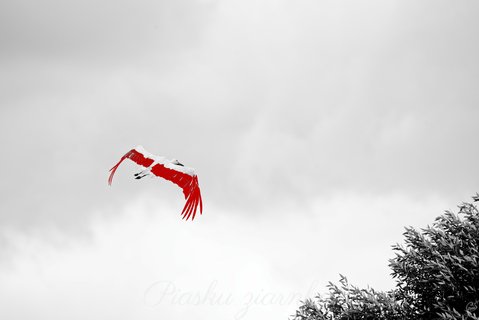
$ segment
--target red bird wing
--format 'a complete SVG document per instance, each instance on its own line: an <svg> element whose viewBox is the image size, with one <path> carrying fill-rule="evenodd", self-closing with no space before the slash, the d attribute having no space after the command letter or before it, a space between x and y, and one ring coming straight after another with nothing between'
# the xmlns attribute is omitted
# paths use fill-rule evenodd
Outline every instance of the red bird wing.
<svg viewBox="0 0 479 320"><path fill-rule="evenodd" d="M151 168L151 172L156 176L161 177L174 183L182 188L186 201L185 205L182 212L183 219L188 220L191 216L194 221L198 205L200 206L200 215L202 212L202 200L197 175L190 172L189 173L183 172L184 167L171 164L167 164L168 168L163 164L157 163ZM143 154L136 149L132 149L124 155L116 165L110 169L110 175L108 181L109 185L111 185L114 174L121 163L127 158L144 167L149 168L153 164L155 160ZM173 168L179 168L177 170Z"/></svg>
<svg viewBox="0 0 479 320"><path fill-rule="evenodd" d="M114 175L117 169L122 162L126 159L130 159L139 165L143 166L143 167L147 168L153 164L154 160L150 158L146 157L141 153L134 149L132 149L124 155L116 165L110 169L110 175L108 181L109 185L111 185L113 178Z"/></svg>
<svg viewBox="0 0 479 320"><path fill-rule="evenodd" d="M173 165L178 168L178 170L171 168L169 168L162 164L158 163L151 168L151 172L156 176L161 177L174 183L180 187L183 191L186 201L185 205L182 212L183 218L187 220L192 216L192 220L194 220L198 206L200 206L200 215L202 212L202 201L201 194L198 181L196 174L191 174L179 171L185 167Z"/></svg>

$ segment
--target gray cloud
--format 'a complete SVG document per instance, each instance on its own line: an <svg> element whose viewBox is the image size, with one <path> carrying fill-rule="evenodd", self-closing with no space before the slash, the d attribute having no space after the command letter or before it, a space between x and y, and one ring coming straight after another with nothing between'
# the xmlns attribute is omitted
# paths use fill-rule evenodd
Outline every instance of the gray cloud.
<svg viewBox="0 0 479 320"><path fill-rule="evenodd" d="M5 57L20 55L25 58L29 57L70 61L79 59L93 61L103 65L108 64L119 59L137 59L153 51L158 52L173 51L186 47L194 46L197 42L212 6L195 1L183 0L173 2L165 1L152 2L148 1L68 1L46 0L37 2L25 1L7 1L2 4L0 38L4 47L1 54Z"/></svg>
<svg viewBox="0 0 479 320"><path fill-rule="evenodd" d="M0 278L1 318L15 319L95 316L144 319L183 318L194 313L199 319L230 318L240 311L245 293L302 293L310 297L341 273L360 286L388 289L393 285L387 266L392 244L402 240L403 225L424 226L445 209L449 209L479 190L477 84L479 79L478 2L418 1L264 1L78 1L3 1L0 5L0 176ZM131 146L143 144L151 152L176 158L198 170L205 206L204 214L194 223L185 223L178 218L184 200L177 187L157 180L137 181L131 178L137 167L127 162L118 171L111 189L107 186L108 170ZM141 300L147 287L161 279L172 280L179 290L203 291L212 280L218 280L220 291L233 293L236 303L224 308L168 304L149 309ZM285 316L295 311L294 304L251 307L245 319ZM317 280L318 287L305 292Z"/></svg>
<svg viewBox="0 0 479 320"><path fill-rule="evenodd" d="M3 4L1 24L2 53L0 82L6 94L2 96L0 143L8 153L1 161L3 178L0 187L6 199L0 204L1 224L20 228L52 225L79 231L90 218L90 209L115 203L120 204L144 190L159 190L161 183L129 183L133 165L121 171L112 190L106 188L107 169L132 146L140 144L154 152L178 158L199 170L206 201L247 210L287 198L298 203L343 192L392 194L402 193L417 197L432 195L449 197L454 203L477 190L478 167L473 163L478 154L475 139L478 135L475 85L478 80L478 46L473 40L477 35L477 5L472 2L457 7L444 2L424 3L379 1L368 4L324 2L202 2L94 2L70 3L47 1L42 3L10 2Z"/></svg>

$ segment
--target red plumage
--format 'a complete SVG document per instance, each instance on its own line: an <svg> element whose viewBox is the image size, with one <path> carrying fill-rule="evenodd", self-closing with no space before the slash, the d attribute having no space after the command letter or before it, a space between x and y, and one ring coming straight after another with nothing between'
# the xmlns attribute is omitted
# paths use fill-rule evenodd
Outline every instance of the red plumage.
<svg viewBox="0 0 479 320"><path fill-rule="evenodd" d="M118 167L125 159L129 159L146 168L146 175L150 173L154 175L170 181L182 188L186 201L185 205L181 213L184 219L188 220L191 217L193 221L199 204L200 210L200 214L202 214L202 200L197 175L192 168L185 167L178 162L166 160L166 158L160 157L150 154L140 146L138 146L125 154L117 164L110 169L110 175L108 179L108 184L111 185L113 177Z"/></svg>

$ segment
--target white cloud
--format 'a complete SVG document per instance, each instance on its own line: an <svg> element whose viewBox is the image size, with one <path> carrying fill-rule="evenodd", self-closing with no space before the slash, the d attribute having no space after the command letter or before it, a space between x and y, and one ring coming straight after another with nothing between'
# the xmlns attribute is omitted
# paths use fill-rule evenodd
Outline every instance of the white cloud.
<svg viewBox="0 0 479 320"><path fill-rule="evenodd" d="M353 195L346 195L318 201L300 213L295 205L272 205L269 214L223 211L211 203L206 203L204 214L192 223L181 221L178 210L150 196L140 197L112 216L97 213L90 225L91 238L79 238L51 231L56 242L46 241L14 232L9 233L9 241L15 246L16 254L10 265L2 265L0 296L3 305L0 316L9 319L26 319L34 316L39 319L83 319L88 318L147 319L167 318L180 319L193 314L199 319L263 319L267 317L286 317L294 312L300 300L324 291L327 281L337 281L339 272L348 276L352 282L361 286L370 285L378 289L389 289L393 286L386 260L393 256L389 246L402 240L403 225L413 224L419 227L431 222L447 204L437 199L418 201L399 196L379 198L372 196L366 198Z"/></svg>

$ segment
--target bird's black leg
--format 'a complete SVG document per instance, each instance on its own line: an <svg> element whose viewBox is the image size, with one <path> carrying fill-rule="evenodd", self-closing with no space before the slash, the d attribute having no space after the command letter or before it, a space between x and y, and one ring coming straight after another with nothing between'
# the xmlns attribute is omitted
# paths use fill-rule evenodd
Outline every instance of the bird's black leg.
<svg viewBox="0 0 479 320"><path fill-rule="evenodd" d="M139 172L134 174L135 177L146 174L150 173L149 172L149 171L145 169L146 170L143 170Z"/></svg>
<svg viewBox="0 0 479 320"><path fill-rule="evenodd" d="M149 170L143 170L139 172L134 174L135 178L136 179L140 179L150 174Z"/></svg>

